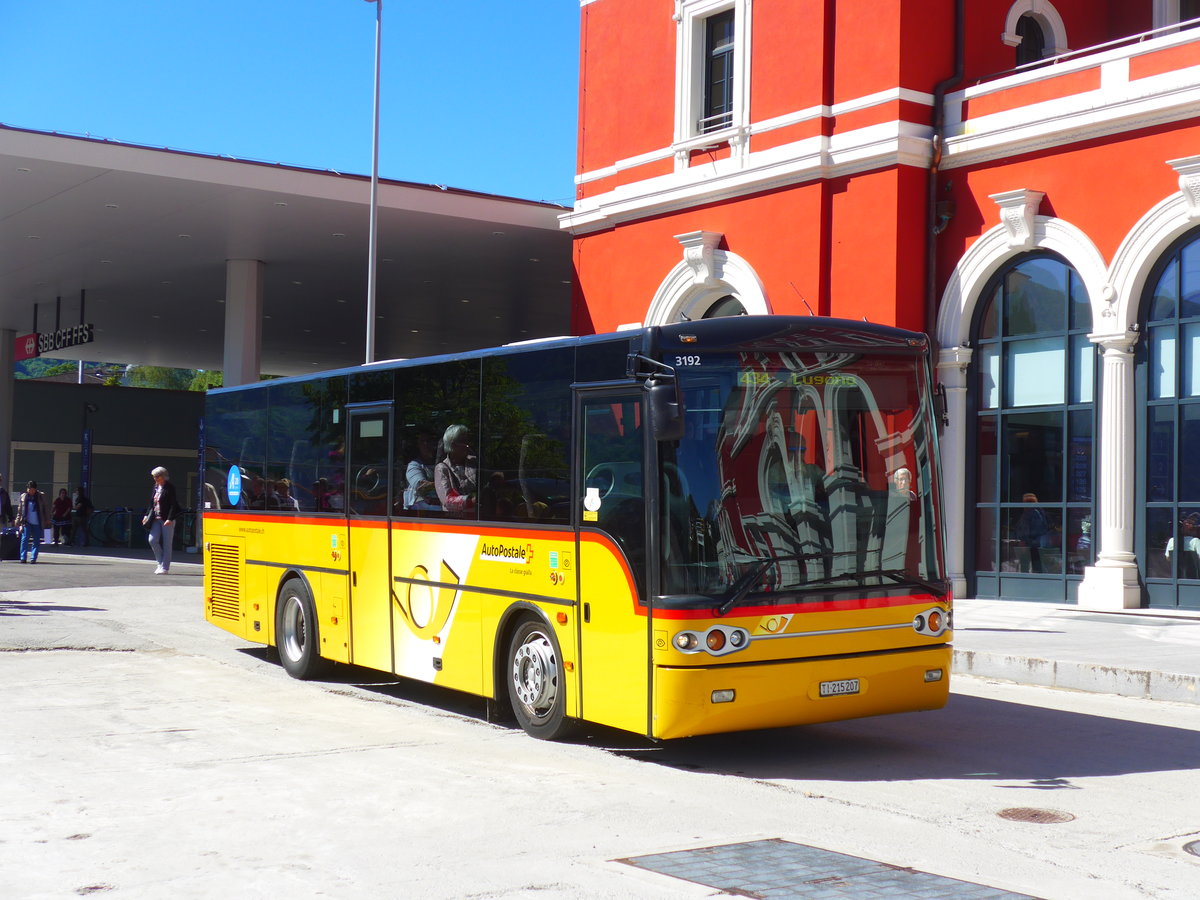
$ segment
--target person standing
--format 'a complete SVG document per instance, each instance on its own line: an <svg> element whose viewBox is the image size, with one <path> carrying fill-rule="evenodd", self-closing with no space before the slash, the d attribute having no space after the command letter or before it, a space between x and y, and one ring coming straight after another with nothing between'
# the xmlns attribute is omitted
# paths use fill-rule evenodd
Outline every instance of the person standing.
<svg viewBox="0 0 1200 900"><path fill-rule="evenodd" d="M51 507L52 535L52 543L56 545L60 543L69 544L71 535L70 524L71 501L65 488L61 488Z"/></svg>
<svg viewBox="0 0 1200 900"><path fill-rule="evenodd" d="M150 506L141 523L148 528L148 541L156 560L155 575L169 574L173 541L174 525L181 511L177 501L175 488L168 479L168 471L163 467L159 466L150 471L155 483Z"/></svg>
<svg viewBox="0 0 1200 900"><path fill-rule="evenodd" d="M73 543L77 546L87 546L88 523L93 510L93 505L82 487L77 487L73 496L71 516L72 516L72 535Z"/></svg>
<svg viewBox="0 0 1200 900"><path fill-rule="evenodd" d="M45 526L50 520L49 511L44 494L39 491L35 481L29 481L25 493L21 495L15 523L21 530L19 562L36 564Z"/></svg>

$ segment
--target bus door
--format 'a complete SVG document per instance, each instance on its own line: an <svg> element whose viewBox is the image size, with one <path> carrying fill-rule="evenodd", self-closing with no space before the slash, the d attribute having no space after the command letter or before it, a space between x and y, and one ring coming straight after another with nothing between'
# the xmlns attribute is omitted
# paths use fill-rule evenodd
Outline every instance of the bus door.
<svg viewBox="0 0 1200 900"><path fill-rule="evenodd" d="M579 675L581 683L581 717L638 733L647 732L649 703L648 658L650 626L647 607L639 601L645 592L647 535L645 454L643 445L642 392L632 387L599 392L583 391L577 394L577 421L581 423L580 471L575 481L581 492L575 507L579 525L578 574L580 613Z"/></svg>
<svg viewBox="0 0 1200 900"><path fill-rule="evenodd" d="M392 501L391 466L393 425L391 405L365 404L348 408L348 443L346 457L345 502L349 525L351 655L353 664L393 672L390 598L389 519Z"/></svg>

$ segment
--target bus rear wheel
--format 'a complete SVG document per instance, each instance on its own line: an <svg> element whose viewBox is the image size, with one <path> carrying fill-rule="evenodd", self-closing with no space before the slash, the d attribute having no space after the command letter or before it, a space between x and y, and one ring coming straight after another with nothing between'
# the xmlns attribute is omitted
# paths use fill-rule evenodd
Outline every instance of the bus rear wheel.
<svg viewBox="0 0 1200 900"><path fill-rule="evenodd" d="M561 654L551 629L540 621L529 619L518 626L510 642L508 657L508 691L514 713L519 724L531 736L546 740L555 740L568 734L573 724L565 715L565 680Z"/></svg>
<svg viewBox="0 0 1200 900"><path fill-rule="evenodd" d="M314 604L308 591L300 580L292 579L283 584L276 605L276 644L283 667L294 678L305 680L316 677L324 667L324 660L320 658L318 630Z"/></svg>

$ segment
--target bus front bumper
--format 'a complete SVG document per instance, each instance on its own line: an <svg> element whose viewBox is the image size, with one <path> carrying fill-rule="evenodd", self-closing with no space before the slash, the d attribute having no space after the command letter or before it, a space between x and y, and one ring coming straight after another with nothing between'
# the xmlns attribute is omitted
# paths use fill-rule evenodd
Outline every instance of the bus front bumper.
<svg viewBox="0 0 1200 900"><path fill-rule="evenodd" d="M939 709L948 699L952 647L948 644L927 648L859 656L729 665L655 668L654 738L667 739L723 732L800 725L891 713Z"/></svg>

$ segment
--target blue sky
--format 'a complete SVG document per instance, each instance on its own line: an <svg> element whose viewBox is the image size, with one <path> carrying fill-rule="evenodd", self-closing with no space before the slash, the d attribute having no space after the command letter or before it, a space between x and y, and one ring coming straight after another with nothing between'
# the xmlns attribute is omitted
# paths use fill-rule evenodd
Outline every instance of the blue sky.
<svg viewBox="0 0 1200 900"><path fill-rule="evenodd" d="M376 6L363 0L158 0L0 0L0 122L13 126L361 174L369 174ZM579 17L579 0L384 0L380 157L380 176L571 205L575 162Z"/></svg>

